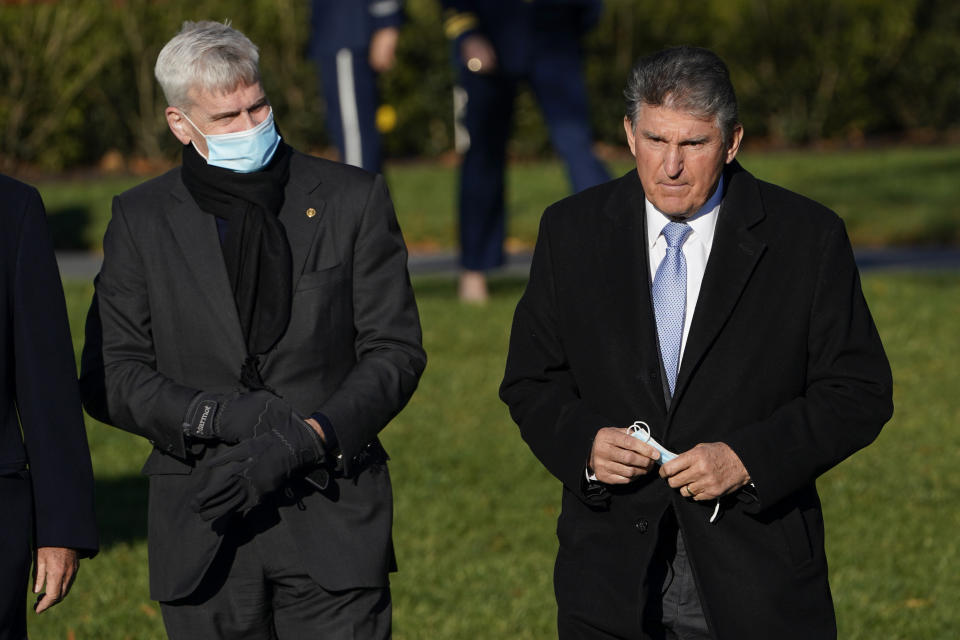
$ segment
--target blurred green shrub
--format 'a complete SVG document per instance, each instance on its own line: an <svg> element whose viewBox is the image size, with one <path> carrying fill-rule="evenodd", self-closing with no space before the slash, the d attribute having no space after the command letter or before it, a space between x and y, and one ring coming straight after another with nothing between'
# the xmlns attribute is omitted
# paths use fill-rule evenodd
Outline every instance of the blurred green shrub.
<svg viewBox="0 0 960 640"><path fill-rule="evenodd" d="M947 0L698 0L672 4L647 0L607 0L604 18L588 39L585 67L591 92L594 127L599 140L622 145L622 91L628 70L637 57L667 45L685 43L714 48L729 64L741 104L741 114L751 137L763 136L778 144L794 144L834 138L857 140L865 136L920 129L937 134L960 124L960 3ZM315 70L305 54L309 37L309 4L304 0L124 0L0 1L0 170L11 171L21 163L54 170L96 163L111 150L126 158L173 160L178 147L163 118L165 103L151 72L159 49L178 29L183 20L228 19L260 46L264 81L285 137L300 149L319 150L328 145ZM443 36L438 0L407 0L408 21L401 36L398 67L381 78L383 101L396 109L397 125L385 138L385 151L392 157L443 154L453 147L450 49ZM512 149L521 154L537 154L550 148L535 102L525 92L518 100Z"/></svg>

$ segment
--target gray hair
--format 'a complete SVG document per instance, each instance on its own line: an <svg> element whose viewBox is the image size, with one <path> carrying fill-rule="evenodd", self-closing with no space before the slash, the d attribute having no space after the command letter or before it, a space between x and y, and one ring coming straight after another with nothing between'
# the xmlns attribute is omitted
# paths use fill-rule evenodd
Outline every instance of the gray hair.
<svg viewBox="0 0 960 640"><path fill-rule="evenodd" d="M193 89L215 93L229 93L239 86L253 84L260 81L258 65L259 57L258 48L242 33L230 27L229 22L221 23L210 21L197 22L185 21L179 33L164 46L157 59L154 72L169 105L184 108L191 104L189 92Z"/></svg>
<svg viewBox="0 0 960 640"><path fill-rule="evenodd" d="M626 115L633 127L643 105L662 107L686 112L703 119L714 118L726 144L731 141L735 127L740 124L736 98L727 66L716 54L706 49L686 46L665 49L641 58L631 71L624 93L626 104Z"/></svg>

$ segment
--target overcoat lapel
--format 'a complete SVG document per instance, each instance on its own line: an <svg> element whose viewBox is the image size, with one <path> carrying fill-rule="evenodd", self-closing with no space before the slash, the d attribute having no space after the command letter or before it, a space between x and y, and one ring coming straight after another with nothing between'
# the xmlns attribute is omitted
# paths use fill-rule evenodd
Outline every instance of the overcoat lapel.
<svg viewBox="0 0 960 640"><path fill-rule="evenodd" d="M647 394L639 406L659 406L666 410L662 389L656 327L650 289L649 261L646 237L645 204L644 193L636 170L631 170L619 183L604 207L604 214L608 220L606 237L602 239L597 254L603 263L600 273L615 274L606 281L612 308L606 315L608 321L618 323L610 328L613 335L623 336L623 349L633 369L619 372L624 380L641 380L645 383L634 388Z"/></svg>
<svg viewBox="0 0 960 640"><path fill-rule="evenodd" d="M213 315L222 326L224 339L232 352L246 354L246 349L235 301L224 261L214 217L203 213L182 182L178 180L172 192L173 205L168 211L168 218L175 237L184 256L184 262L206 296Z"/></svg>
<svg viewBox="0 0 960 640"><path fill-rule="evenodd" d="M734 162L728 167L726 178L728 186L718 217L712 248L700 291L678 376L674 404L680 401L689 380L728 320L767 246L750 229L765 216L757 183L753 177Z"/></svg>

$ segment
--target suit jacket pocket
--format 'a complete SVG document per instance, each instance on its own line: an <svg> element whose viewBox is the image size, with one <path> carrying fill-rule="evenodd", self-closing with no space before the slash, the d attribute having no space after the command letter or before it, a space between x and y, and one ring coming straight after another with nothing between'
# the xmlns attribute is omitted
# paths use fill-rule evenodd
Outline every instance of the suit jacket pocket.
<svg viewBox="0 0 960 640"><path fill-rule="evenodd" d="M174 457L164 454L155 448L146 461L141 470L141 474L146 476L159 475L186 475L192 472L191 466Z"/></svg>
<svg viewBox="0 0 960 640"><path fill-rule="evenodd" d="M346 265L341 263L321 270L302 273L297 282L296 288L296 292L312 289L331 283L340 281L346 278L348 274Z"/></svg>

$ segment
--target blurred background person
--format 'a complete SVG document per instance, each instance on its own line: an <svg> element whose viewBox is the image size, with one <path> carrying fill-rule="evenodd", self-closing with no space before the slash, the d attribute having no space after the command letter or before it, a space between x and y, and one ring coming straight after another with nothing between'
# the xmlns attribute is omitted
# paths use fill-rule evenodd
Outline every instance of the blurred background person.
<svg viewBox="0 0 960 640"><path fill-rule="evenodd" d="M35 550L33 592L39 594L34 609L39 614L65 598L77 573L80 557L92 557L99 550L93 507L93 475L80 402L73 351L63 291L40 195L34 188L0 174L0 263L4 272L0 284L0 406L4 412L0 427L0 504L3 508L4 524L0 528L0 640L22 640L26 638L26 591L31 563L31 539Z"/></svg>
<svg viewBox="0 0 960 640"><path fill-rule="evenodd" d="M311 55L317 66L326 102L326 117L328 131L338 148L341 162L376 173L381 172L381 141L376 126L376 115L379 99L376 82L377 75L393 67L400 26L403 20L403 0L313 0L311 19Z"/></svg>
<svg viewBox="0 0 960 640"><path fill-rule="evenodd" d="M545 118L552 144L565 163L574 192L610 180L608 172L593 152L586 87L582 71L582 36L596 23L602 9L602 0L443 0L445 33L453 44L453 56L459 85L467 97L463 120L470 142L463 158L458 206L461 255L460 300L482 304L487 298L486 272L504 263L505 211L504 199L506 150L512 122L514 99L521 79L528 82Z"/></svg>

